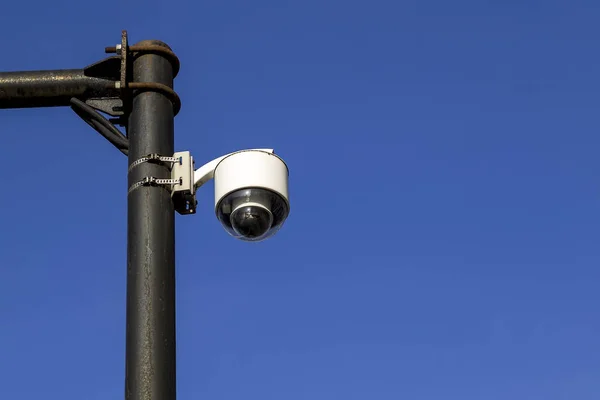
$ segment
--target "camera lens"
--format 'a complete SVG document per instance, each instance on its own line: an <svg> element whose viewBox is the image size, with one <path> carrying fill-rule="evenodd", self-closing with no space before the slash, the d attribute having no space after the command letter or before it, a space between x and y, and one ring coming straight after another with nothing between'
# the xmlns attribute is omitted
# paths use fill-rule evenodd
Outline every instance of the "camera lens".
<svg viewBox="0 0 600 400"><path fill-rule="evenodd" d="M227 232L238 239L246 241L261 241L273 235L281 228L289 213L289 206L285 198L273 191L261 188L243 188L227 194L216 204L216 213L219 220Z"/></svg>
<svg viewBox="0 0 600 400"><path fill-rule="evenodd" d="M248 204L246 203L233 211L230 216L230 219L233 230L239 235L251 240L260 238L268 232L272 225L273 221L273 215L268 209L261 205L257 204Z"/></svg>

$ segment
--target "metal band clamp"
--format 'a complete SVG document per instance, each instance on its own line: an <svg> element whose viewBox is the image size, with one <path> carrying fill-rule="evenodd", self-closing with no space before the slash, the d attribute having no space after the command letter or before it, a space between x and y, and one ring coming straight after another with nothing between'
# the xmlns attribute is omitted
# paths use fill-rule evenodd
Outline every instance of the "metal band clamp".
<svg viewBox="0 0 600 400"><path fill-rule="evenodd" d="M145 186L169 186L176 185L181 184L181 179L163 179L150 176L145 178L133 184L128 190L128 194L140 187Z"/></svg>
<svg viewBox="0 0 600 400"><path fill-rule="evenodd" d="M172 157L162 156L156 153L152 153L141 158L135 161L129 166L128 171L129 172L134 168L143 163L149 162L170 163L175 163L180 162L180 157Z"/></svg>

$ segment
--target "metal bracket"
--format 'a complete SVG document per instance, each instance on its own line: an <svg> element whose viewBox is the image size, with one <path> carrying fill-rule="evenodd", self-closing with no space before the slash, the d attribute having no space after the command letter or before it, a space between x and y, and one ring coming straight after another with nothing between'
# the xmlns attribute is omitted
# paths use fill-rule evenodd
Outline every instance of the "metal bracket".
<svg viewBox="0 0 600 400"><path fill-rule="evenodd" d="M143 157L135 161L129 166L128 171L129 172L136 167L141 164L147 162L171 163L175 163L180 160L176 157L172 157L162 156L158 154L154 153Z"/></svg>
<svg viewBox="0 0 600 400"><path fill-rule="evenodd" d="M195 214L197 202L195 196L194 173L194 161L189 151L175 153L172 157L150 154L135 161L129 166L129 171L141 164L147 162L172 163L171 172L171 179L161 179L153 177L146 177L135 183L129 188L128 194L140 187L145 186L165 186L170 188L175 210L181 215Z"/></svg>
<svg viewBox="0 0 600 400"><path fill-rule="evenodd" d="M106 97L108 98L89 99L84 102L98 111L101 111L111 116L120 116L124 115L123 106L123 101L119 98L110 98Z"/></svg>
<svg viewBox="0 0 600 400"><path fill-rule="evenodd" d="M169 186L178 184L179 182L178 180L170 179L162 179L150 176L148 176L139 181L135 183L128 189L128 193L130 193L136 189L143 186Z"/></svg>
<svg viewBox="0 0 600 400"><path fill-rule="evenodd" d="M177 160L173 165L171 173L171 179L180 181L178 185L174 185L172 189L172 194L175 210L182 215L194 214L196 211L197 200L196 202L194 179L194 160L189 151L175 153L173 157Z"/></svg>
<svg viewBox="0 0 600 400"><path fill-rule="evenodd" d="M103 107L102 111L113 106L114 111L111 115L119 117L111 120L111 122L123 126L127 126L127 118L131 110L133 91L151 91L160 93L167 97L172 102L174 115L177 115L181 108L181 100L175 91L170 86L155 82L131 82L132 68L132 64L131 60L140 55L147 54L159 54L170 62L173 70L173 77L175 77L179 71L180 67L180 61L173 51L166 47L158 45L129 45L127 31L123 30L121 34L121 42L115 46L105 48L106 53L117 54L116 59L120 61L120 67L117 72L117 76L114 85L115 89L119 89L121 105L117 104L115 109L114 104L95 103L99 107ZM111 65L116 64L114 60Z"/></svg>

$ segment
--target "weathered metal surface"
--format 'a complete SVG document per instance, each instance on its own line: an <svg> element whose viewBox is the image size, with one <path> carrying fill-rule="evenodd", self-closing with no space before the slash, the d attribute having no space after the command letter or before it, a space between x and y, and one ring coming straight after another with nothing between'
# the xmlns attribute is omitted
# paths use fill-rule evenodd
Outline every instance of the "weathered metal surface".
<svg viewBox="0 0 600 400"><path fill-rule="evenodd" d="M42 107L68 106L71 98L75 97L81 100L92 98L111 97L118 97L119 93L112 81L100 78L86 76L83 69L70 69L66 70L28 71L6 72L0 72L0 109Z"/></svg>
<svg viewBox="0 0 600 400"><path fill-rule="evenodd" d="M138 58L147 55L156 55L170 62L173 77L177 76L180 66L180 61L171 49L153 41L145 41L132 46L128 45L127 31L122 30L121 45L105 48L106 52L119 54L99 61L81 69L33 71L0 72L0 108L19 108L69 106L71 98L76 98L85 102L89 105L112 116L121 116L114 121L124 126L131 110L133 90L159 92L168 97L173 104L174 116L178 113L181 107L181 102L177 94L170 86L157 82L132 82L132 63Z"/></svg>
<svg viewBox="0 0 600 400"><path fill-rule="evenodd" d="M175 240L174 235L175 223L174 206L169 189L161 186L142 186L128 193L128 226L126 369L125 400L176 400L175 294ZM169 156L174 155L174 110L170 97L163 91L151 90L133 90L132 110L128 120L129 165L150 154ZM129 86L157 84L173 88L173 73L171 63L160 54L144 54L133 57L133 81ZM154 163L143 163L129 171L128 180L129 187L149 177L160 179L170 179L170 166ZM155 41L141 44L162 45Z"/></svg>
<svg viewBox="0 0 600 400"><path fill-rule="evenodd" d="M175 91L170 87L166 85L156 82L132 82L128 84L128 88L137 90L138 91L151 91L160 93L166 96L173 104L173 110L174 116L178 114L181 108L181 101L179 97Z"/></svg>

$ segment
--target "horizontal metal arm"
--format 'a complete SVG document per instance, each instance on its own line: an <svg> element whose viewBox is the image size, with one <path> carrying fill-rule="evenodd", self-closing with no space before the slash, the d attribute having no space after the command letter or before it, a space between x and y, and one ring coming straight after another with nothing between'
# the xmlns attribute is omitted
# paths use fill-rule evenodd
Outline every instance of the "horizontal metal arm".
<svg viewBox="0 0 600 400"><path fill-rule="evenodd" d="M0 109L17 108L44 107L70 106L70 99L74 97L84 101L94 98L119 97L119 89L115 88L115 82L107 79L86 76L83 69L69 69L67 70L27 71L9 72L0 72Z"/></svg>

